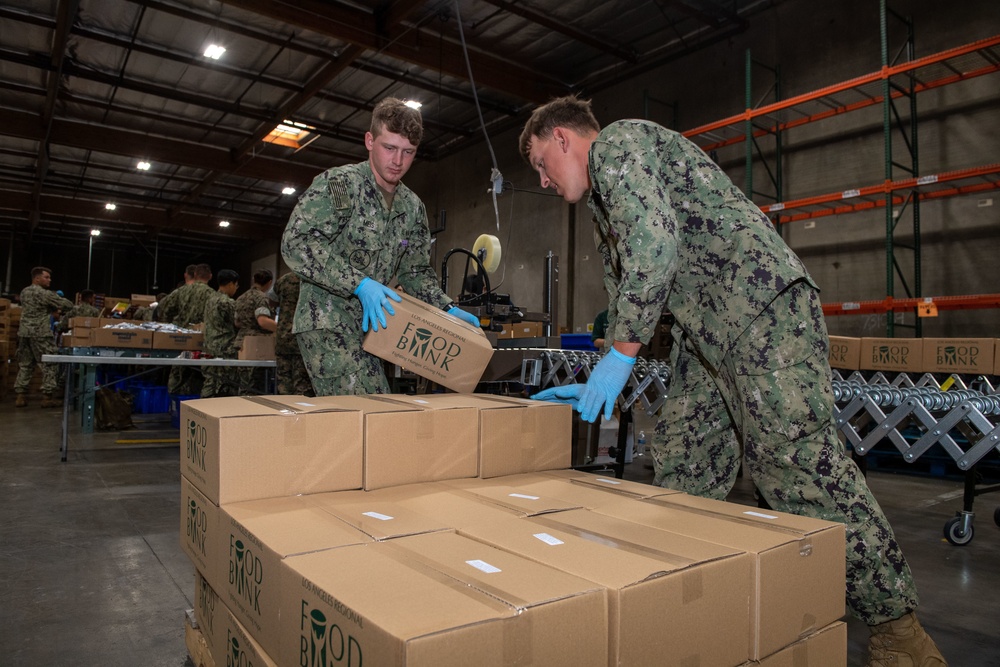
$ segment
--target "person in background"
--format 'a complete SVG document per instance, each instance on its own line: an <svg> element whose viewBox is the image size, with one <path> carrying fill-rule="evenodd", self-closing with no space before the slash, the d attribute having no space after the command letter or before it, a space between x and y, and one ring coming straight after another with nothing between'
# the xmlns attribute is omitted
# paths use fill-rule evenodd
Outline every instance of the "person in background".
<svg viewBox="0 0 1000 667"><path fill-rule="evenodd" d="M133 313L132 319L147 322L155 321L155 312L159 304L166 296L166 294L161 292L156 295L156 301L146 306L138 306Z"/></svg>
<svg viewBox="0 0 1000 667"><path fill-rule="evenodd" d="M18 345L16 356L18 371L14 384L15 406L19 408L27 407L27 392L36 364L41 365L42 375L41 389L43 396L41 408L57 407L63 404L55 397L58 390L58 364L42 363L41 359L43 354L57 354L57 348L50 325L50 313L61 309L68 312L75 304L49 290L51 283L51 269L39 265L31 270L32 283L21 291L20 300L22 311L18 334Z"/></svg>
<svg viewBox="0 0 1000 667"><path fill-rule="evenodd" d="M204 352L214 358L223 359L236 359L239 353L236 344L237 329L235 322L235 313L236 303L233 297L238 289L239 275L234 270L224 269L218 272L218 290L205 302L204 319ZM236 368L216 366L204 366L204 382L201 393L202 398L237 395L239 393L240 379Z"/></svg>
<svg viewBox="0 0 1000 667"><path fill-rule="evenodd" d="M651 340L665 305L674 316L671 383L651 442L656 484L723 500L735 484L742 453L749 475L771 508L845 524L847 540L847 602L853 613L870 626L869 665L945 666L946 662L913 613L919 604L912 574L886 518L855 463L847 456L834 419L828 337L816 285L797 256L782 240L769 220L696 145L677 133L645 120L621 120L601 129L587 101L563 96L535 110L520 136L520 154L539 174L542 186L554 188L567 202L578 202L590 191L588 204L595 217L595 239L605 267L605 285L610 296L607 353L595 367L586 383L557 387L535 394L535 398L568 402L591 422L602 408L608 417L630 374L639 346Z"/></svg>
<svg viewBox="0 0 1000 667"><path fill-rule="evenodd" d="M382 360L362 350L363 335L368 331L386 327L394 311L391 303L402 299L388 286L394 277L407 293L479 328L478 318L458 308L442 290L430 262L430 240L424 203L401 181L411 166L423 133L421 114L394 97L383 99L375 106L369 131L364 135L369 157L365 162L333 168L319 175L300 199L282 236L281 251L286 264L303 280L293 326L316 395L388 393L389 387Z"/></svg>
<svg viewBox="0 0 1000 667"><path fill-rule="evenodd" d="M89 289L84 289L79 294L79 303L64 313L59 323L58 328L58 332L65 332L71 329L70 320L75 317L99 317L102 311L95 306L96 295L94 291Z"/></svg>
<svg viewBox="0 0 1000 667"><path fill-rule="evenodd" d="M278 278L269 294L269 299L276 303L278 310L276 322L275 338L277 394L315 396L308 372L305 367L296 337L292 330L294 315L298 302L301 282L298 276L292 272L288 272Z"/></svg>
<svg viewBox="0 0 1000 667"><path fill-rule="evenodd" d="M179 327L190 328L203 322L205 310L205 304L216 292L207 284L212 278L212 271L209 265L203 263L187 267L191 272L191 280L173 291L161 301L157 310L157 316ZM202 376L195 368L174 366L170 370L168 382L168 393L176 395L199 395L203 381Z"/></svg>
<svg viewBox="0 0 1000 667"><path fill-rule="evenodd" d="M591 333L591 339L592 343L599 351L604 349L605 344L605 340L608 324L608 309L605 309L596 315L593 325L593 329Z"/></svg>
<svg viewBox="0 0 1000 667"><path fill-rule="evenodd" d="M195 280L196 264L190 264L185 269L183 275L183 281L172 291L163 298L157 300L157 305L154 309L154 321L172 322L177 313L178 306L175 302L177 298L177 291L183 286L192 284Z"/></svg>
<svg viewBox="0 0 1000 667"><path fill-rule="evenodd" d="M235 302L235 321L237 328L235 344L238 350L243 348L244 341L247 336L270 336L275 332L276 324L266 294L272 285L273 275L269 269L263 269L254 273L252 287L244 292ZM239 368L239 375L242 392L262 393L264 389L264 370L259 368Z"/></svg>

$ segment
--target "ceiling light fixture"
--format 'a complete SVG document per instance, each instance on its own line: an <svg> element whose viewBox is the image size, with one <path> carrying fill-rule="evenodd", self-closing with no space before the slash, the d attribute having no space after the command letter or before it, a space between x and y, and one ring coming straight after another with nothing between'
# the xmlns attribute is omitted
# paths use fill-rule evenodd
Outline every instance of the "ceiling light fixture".
<svg viewBox="0 0 1000 667"><path fill-rule="evenodd" d="M225 228L229 227L231 223L227 220L223 220L218 223L220 227Z"/></svg>
<svg viewBox="0 0 1000 667"><path fill-rule="evenodd" d="M105 209L110 211L114 211L116 208L116 204L109 202L105 204Z"/></svg>
<svg viewBox="0 0 1000 667"><path fill-rule="evenodd" d="M203 56L210 58L214 60L218 60L226 51L224 47L214 44L210 44L206 49Z"/></svg>
<svg viewBox="0 0 1000 667"><path fill-rule="evenodd" d="M151 163L147 161L139 161L136 166L137 170L146 171L151 168Z"/></svg>
<svg viewBox="0 0 1000 667"><path fill-rule="evenodd" d="M90 230L90 235L94 237L102 235L101 234L101 230L95 228Z"/></svg>
<svg viewBox="0 0 1000 667"><path fill-rule="evenodd" d="M418 110L422 107L422 103L418 101L408 99L408 100L404 101L404 105L412 109Z"/></svg>
<svg viewBox="0 0 1000 667"><path fill-rule="evenodd" d="M285 195L291 195L295 193L296 189L292 187L286 187L282 189L282 194Z"/></svg>

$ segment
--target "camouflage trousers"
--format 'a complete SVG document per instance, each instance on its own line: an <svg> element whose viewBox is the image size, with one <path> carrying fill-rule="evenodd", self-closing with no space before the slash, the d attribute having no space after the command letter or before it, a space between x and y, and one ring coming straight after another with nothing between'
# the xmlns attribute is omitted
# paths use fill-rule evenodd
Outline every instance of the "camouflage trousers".
<svg viewBox="0 0 1000 667"><path fill-rule="evenodd" d="M276 354L276 374L277 394L282 395L301 395L310 396L314 395L312 384L301 354Z"/></svg>
<svg viewBox="0 0 1000 667"><path fill-rule="evenodd" d="M203 383L203 378L200 369L190 367L172 366L170 370L168 378L168 393L175 395L200 395Z"/></svg>
<svg viewBox="0 0 1000 667"><path fill-rule="evenodd" d="M237 368L213 366L207 366L203 368L204 381L201 392L201 398L233 396L239 395L240 380Z"/></svg>
<svg viewBox="0 0 1000 667"><path fill-rule="evenodd" d="M304 363L317 396L389 393L389 385L380 359L362 350L360 339L353 345L344 344L343 337L330 330L315 330L296 334Z"/></svg>
<svg viewBox="0 0 1000 667"><path fill-rule="evenodd" d="M916 608L918 600L912 575L889 524L856 464L847 454L838 435L832 413L832 382L828 359L829 343L818 295L807 283L799 282L784 291L737 340L719 368L713 368L698 355L696 342L678 333L679 342L672 351L673 374L650 446L656 473L654 483L701 496L724 499L735 484L742 454L747 472L764 498L773 509L846 524L847 602L854 614L869 625L893 620Z"/></svg>
<svg viewBox="0 0 1000 667"><path fill-rule="evenodd" d="M18 371L14 386L15 393L21 394L27 392L36 364L40 365L42 372L42 379L41 390L44 395L53 397L58 393L59 381L59 364L41 363L42 354L57 354L58 350L52 336L22 336L19 340L16 356Z"/></svg>

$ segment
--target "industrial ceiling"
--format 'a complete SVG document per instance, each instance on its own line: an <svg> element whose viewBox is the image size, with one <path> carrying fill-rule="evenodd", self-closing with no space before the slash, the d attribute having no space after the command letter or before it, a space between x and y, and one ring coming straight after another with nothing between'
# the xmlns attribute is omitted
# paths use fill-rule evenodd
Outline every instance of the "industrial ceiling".
<svg viewBox="0 0 1000 667"><path fill-rule="evenodd" d="M387 95L421 102L425 131L418 158L433 162L483 139L484 135L518 126L537 103L567 92L589 94L743 30L750 16L774 0L509 0L403 0L376 2L321 0L5 0L0 7L0 234L22 243L84 244L93 227L125 246L155 239L160 249L184 250L196 246L223 252L280 235L299 193L325 168L366 159L362 141L375 103ZM281 124L291 129L276 143L272 133ZM226 49L216 60L205 52L210 45Z"/></svg>

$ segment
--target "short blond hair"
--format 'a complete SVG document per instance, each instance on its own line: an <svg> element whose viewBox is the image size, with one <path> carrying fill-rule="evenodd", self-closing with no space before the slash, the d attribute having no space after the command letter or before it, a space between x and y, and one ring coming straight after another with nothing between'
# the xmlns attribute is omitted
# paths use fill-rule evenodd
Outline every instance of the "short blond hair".
<svg viewBox="0 0 1000 667"><path fill-rule="evenodd" d="M554 99L535 109L525 125L519 138L519 150L524 160L530 164L529 155L532 137L543 139L550 138L554 127L564 127L582 134L600 131L600 126L591 109L591 100L581 100L574 95Z"/></svg>

